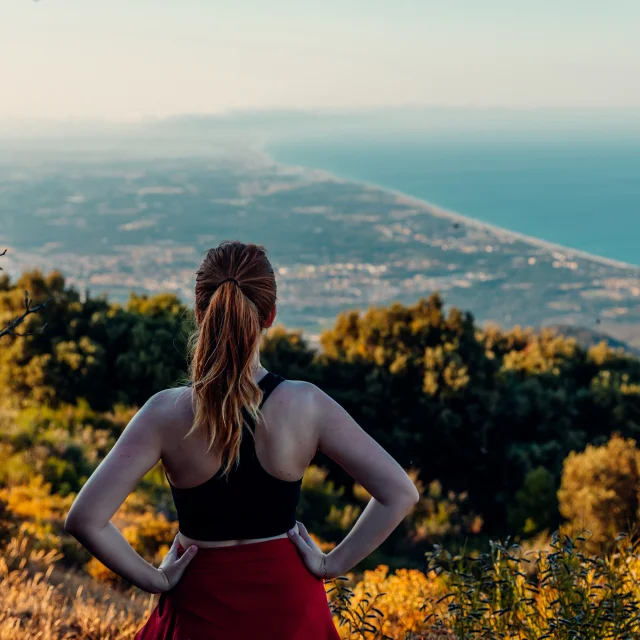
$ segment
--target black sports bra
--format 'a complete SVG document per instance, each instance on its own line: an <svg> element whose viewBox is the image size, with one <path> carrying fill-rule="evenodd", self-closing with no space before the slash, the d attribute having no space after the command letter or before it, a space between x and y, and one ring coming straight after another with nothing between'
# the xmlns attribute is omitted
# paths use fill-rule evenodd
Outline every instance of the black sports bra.
<svg viewBox="0 0 640 640"><path fill-rule="evenodd" d="M229 471L228 478L224 477L222 469L207 481L193 488L178 488L169 483L178 517L180 532L189 538L206 541L265 538L283 534L295 526L295 515L300 495L301 481L284 481L273 476L264 469L257 458L253 436L245 427L240 450L240 462ZM261 408L273 390L285 379L269 372L258 383L263 393Z"/></svg>

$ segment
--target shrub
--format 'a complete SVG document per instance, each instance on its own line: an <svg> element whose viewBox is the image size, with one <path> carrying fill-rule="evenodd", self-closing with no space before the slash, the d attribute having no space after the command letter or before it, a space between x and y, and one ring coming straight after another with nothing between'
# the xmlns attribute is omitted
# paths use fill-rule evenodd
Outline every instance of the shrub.
<svg viewBox="0 0 640 640"><path fill-rule="evenodd" d="M515 495L515 504L509 508L509 523L512 530L518 534L531 535L545 530L550 531L557 523L557 516L558 510L556 482L552 473L543 467L537 467L526 474L522 488Z"/></svg>
<svg viewBox="0 0 640 640"><path fill-rule="evenodd" d="M472 556L453 556L441 548L429 555L429 568L448 585L448 592L444 599L427 602L428 621L443 629L452 631L457 638L494 640L503 639L532 640L600 640L605 638L636 639L640 633L640 590L638 581L640 556L626 537L620 537L610 554L599 556L588 555L580 551L586 538L554 534L550 550L524 554L519 546L493 543L489 553ZM533 578L529 578L522 569L528 563L534 566Z"/></svg>
<svg viewBox="0 0 640 640"><path fill-rule="evenodd" d="M566 458L562 475L561 486L558 496L561 513L575 529L587 528L591 533L590 542L591 547L611 543L620 532L630 532L634 527L638 517L640 478L640 454L634 440L614 435L605 446L596 447L590 445L581 453L573 452Z"/></svg>

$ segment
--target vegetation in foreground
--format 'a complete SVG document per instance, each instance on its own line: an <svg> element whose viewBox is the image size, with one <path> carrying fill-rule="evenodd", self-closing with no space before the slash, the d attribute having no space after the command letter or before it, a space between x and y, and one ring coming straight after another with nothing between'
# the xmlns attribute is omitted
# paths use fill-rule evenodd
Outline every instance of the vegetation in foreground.
<svg viewBox="0 0 640 640"><path fill-rule="evenodd" d="M619 531L635 532L640 518L640 460L636 442L640 427L640 361L603 344L584 351L574 341L552 333L477 327L471 315L445 308L437 294L409 307L400 305L343 314L322 337L323 352L313 352L298 333L275 328L263 342L265 366L288 377L313 381L343 404L412 474L422 494L419 504L383 547L328 593L344 638L639 638L635 542L629 538L617 539ZM137 409L151 395L181 379L190 313L174 296L133 296L124 307L85 295L84 299L55 272L45 276L33 271L14 282L0 276L0 327L21 313L25 289L31 292L34 307L49 299L46 308L22 318L21 333L0 338L0 546L4 551L0 566L0 638L132 638L154 600L134 591L83 551L62 529L62 520L74 496ZM321 455L305 476L299 516L327 549L333 547L357 518L369 495ZM150 561L159 561L176 531L175 514L160 466L150 472L114 518L132 545ZM582 540L570 533L585 528L591 533ZM509 535L519 545L492 543Z"/></svg>
<svg viewBox="0 0 640 640"><path fill-rule="evenodd" d="M439 547L430 555L428 572L404 568L390 574L386 565L367 571L358 579L351 576L327 584L327 591L341 637L347 640L460 640L464 639L571 640L633 639L640 636L640 552L626 536L620 537L611 553L599 557L584 552L585 537L554 535L549 548L526 551L519 545L492 544L487 554L453 556ZM0 640L16 640L20 638L103 640L131 640L155 603L156 597L101 587L99 583L65 570L59 565L59 554L32 549L28 538L12 538L0 563Z"/></svg>

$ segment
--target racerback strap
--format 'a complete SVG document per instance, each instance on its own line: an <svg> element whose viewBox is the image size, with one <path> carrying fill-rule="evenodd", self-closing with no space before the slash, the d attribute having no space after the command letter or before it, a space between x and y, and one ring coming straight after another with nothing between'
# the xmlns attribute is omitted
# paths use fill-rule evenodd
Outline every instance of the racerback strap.
<svg viewBox="0 0 640 640"><path fill-rule="evenodd" d="M262 407L275 388L285 379L280 376L270 372L266 372L268 373L260 380L258 384L263 392L263 396L260 405Z"/></svg>

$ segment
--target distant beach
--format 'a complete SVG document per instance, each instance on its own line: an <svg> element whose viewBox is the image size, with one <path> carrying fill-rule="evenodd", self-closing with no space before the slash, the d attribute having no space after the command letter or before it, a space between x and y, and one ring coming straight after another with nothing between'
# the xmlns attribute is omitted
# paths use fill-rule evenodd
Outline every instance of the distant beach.
<svg viewBox="0 0 640 640"><path fill-rule="evenodd" d="M529 243L621 268L639 269L640 260L640 179L640 142L607 144L601 141L565 143L549 142L547 147L541 142L526 141L521 145L489 142L484 152L480 142L471 142L468 150L460 141L446 142L368 141L317 139L289 141L271 141L261 149L274 162L316 172L321 171L339 181L348 180L369 188L387 190L407 202L424 207L434 215L445 216L458 223L492 230L496 234L505 234ZM604 175L596 175L607 163L611 164Z"/></svg>

